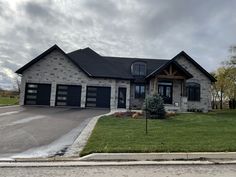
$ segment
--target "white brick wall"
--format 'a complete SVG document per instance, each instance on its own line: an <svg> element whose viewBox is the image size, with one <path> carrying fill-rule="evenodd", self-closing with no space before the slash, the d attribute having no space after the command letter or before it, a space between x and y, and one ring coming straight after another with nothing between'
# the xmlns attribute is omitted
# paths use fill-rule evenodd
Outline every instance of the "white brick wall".
<svg viewBox="0 0 236 177"><path fill-rule="evenodd" d="M118 93L118 87L127 87L127 96L126 105L129 109L130 95L130 81L125 80L105 79L94 79L89 77L82 71L76 66L65 56L58 50L54 50L49 54L33 65L23 72L22 77L21 88L20 101L20 105L23 105L24 103L25 83L29 82L34 83L48 83L52 84L51 90L51 94L50 105L53 106L55 105L56 89L56 84L80 85L82 86L81 97L81 107L85 107L86 97L86 86L104 86L111 87L111 107L112 109L117 107ZM96 67L96 64L93 66Z"/></svg>

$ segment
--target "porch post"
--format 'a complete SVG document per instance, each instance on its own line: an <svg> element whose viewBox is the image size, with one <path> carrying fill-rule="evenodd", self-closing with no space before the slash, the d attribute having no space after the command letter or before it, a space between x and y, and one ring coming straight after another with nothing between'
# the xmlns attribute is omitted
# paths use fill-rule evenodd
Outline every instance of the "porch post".
<svg viewBox="0 0 236 177"><path fill-rule="evenodd" d="M154 79L154 93L158 93L157 89L158 79L156 76Z"/></svg>
<svg viewBox="0 0 236 177"><path fill-rule="evenodd" d="M186 89L186 79L184 79L183 82L183 87L182 85L183 89L183 95L181 95L186 97L187 96Z"/></svg>

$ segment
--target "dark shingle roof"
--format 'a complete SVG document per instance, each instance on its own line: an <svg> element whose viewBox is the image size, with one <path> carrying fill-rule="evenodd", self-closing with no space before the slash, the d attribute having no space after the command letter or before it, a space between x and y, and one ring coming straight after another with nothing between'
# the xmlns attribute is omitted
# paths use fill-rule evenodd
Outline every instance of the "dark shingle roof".
<svg viewBox="0 0 236 177"><path fill-rule="evenodd" d="M86 69L87 72L91 74L91 76L98 77L120 78L123 79L133 79L133 77L131 73L131 64L136 61L142 61L146 63L147 65L147 74L149 74L155 70L157 68L169 61L170 60L158 59L149 59L137 58L115 57L101 56L89 48L84 48L86 49L81 49L67 54L74 62L78 63L81 67Z"/></svg>
<svg viewBox="0 0 236 177"><path fill-rule="evenodd" d="M116 57L102 56L97 53L90 48L80 49L67 54L61 49L56 45L55 45L50 48L34 59L16 71L16 73L21 74L28 68L32 65L37 62L44 57L54 50L59 50L62 54L66 56L79 68L90 77L112 78L123 79L133 79L131 72L131 66L133 62L140 61L147 63L147 78L152 77L152 75L158 72L172 62L174 62L178 56L183 55L208 77L213 83L217 80L213 77L203 68L188 55L182 51L171 60L161 59L154 59L138 58Z"/></svg>

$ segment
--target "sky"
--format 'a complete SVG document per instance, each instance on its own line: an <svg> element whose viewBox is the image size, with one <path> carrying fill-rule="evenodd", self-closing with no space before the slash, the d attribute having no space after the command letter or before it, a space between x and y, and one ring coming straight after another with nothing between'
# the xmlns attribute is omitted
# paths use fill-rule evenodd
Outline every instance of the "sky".
<svg viewBox="0 0 236 177"><path fill-rule="evenodd" d="M236 0L229 0L225 1L221 0L39 0L0 0L0 88L11 88L14 83L15 74L15 70L22 66L46 50L53 45L56 44L66 52L70 52L81 48L90 47L101 55L112 56L139 57L150 58L163 58L170 59L183 50L186 52L209 72L216 70L220 65L222 61L226 60L229 56L229 47L236 44L236 21L235 14Z"/></svg>

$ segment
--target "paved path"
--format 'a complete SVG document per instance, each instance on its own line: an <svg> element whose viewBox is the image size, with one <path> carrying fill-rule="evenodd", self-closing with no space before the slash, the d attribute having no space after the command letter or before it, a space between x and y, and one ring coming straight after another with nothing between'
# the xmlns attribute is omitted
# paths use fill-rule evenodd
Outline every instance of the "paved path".
<svg viewBox="0 0 236 177"><path fill-rule="evenodd" d="M110 176L119 177L133 177L131 176L138 177L236 177L236 165L156 165L150 166L103 166L71 167L32 167L28 168L23 167L13 168L0 168L0 176L15 177L15 176L20 177L65 177L63 176L70 177L75 177L79 176L88 177L94 176L99 177L112 177Z"/></svg>
<svg viewBox="0 0 236 177"><path fill-rule="evenodd" d="M37 157L51 155L57 151L71 144L93 116L95 116L109 112L107 111L109 110L89 109L80 110L82 109L62 108L36 107L10 107L6 108L0 108L0 158L19 157Z"/></svg>

